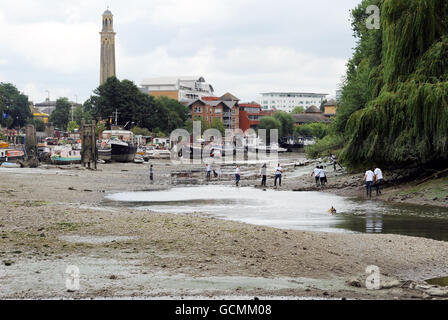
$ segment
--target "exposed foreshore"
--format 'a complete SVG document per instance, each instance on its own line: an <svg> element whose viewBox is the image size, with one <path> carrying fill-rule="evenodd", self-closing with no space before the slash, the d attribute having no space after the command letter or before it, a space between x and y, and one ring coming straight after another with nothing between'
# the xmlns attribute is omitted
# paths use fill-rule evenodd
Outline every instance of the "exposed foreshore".
<svg viewBox="0 0 448 320"><path fill-rule="evenodd" d="M110 192L164 189L170 187L170 162L155 162L155 184L148 184L147 165L135 164L115 164L99 165L99 171L90 171L79 168L19 169L13 172L0 171L0 274L1 298L137 298L193 296L211 297L222 296L262 297L267 296L374 299L415 299L448 297L448 291L425 284L422 280L448 275L448 243L428 239L382 234L349 234L288 231L204 217L193 213L186 215L163 214L124 208L105 208L103 204L104 195ZM355 178L344 175L330 177L328 188L346 195L362 195L362 186ZM369 290L365 289L366 267L372 265L379 266L381 273L381 290ZM68 265L77 265L80 270L80 289L73 292L65 287L66 276L65 271ZM313 180L297 182L286 174L282 189L300 189ZM388 189L382 197L386 199L403 190ZM255 186L259 181L247 179L241 184ZM346 185L342 190L337 184Z"/></svg>

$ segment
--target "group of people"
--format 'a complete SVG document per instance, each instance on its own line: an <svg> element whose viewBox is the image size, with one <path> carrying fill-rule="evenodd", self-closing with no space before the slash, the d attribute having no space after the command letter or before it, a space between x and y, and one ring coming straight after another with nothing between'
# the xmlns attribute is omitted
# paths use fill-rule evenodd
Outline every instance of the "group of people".
<svg viewBox="0 0 448 320"><path fill-rule="evenodd" d="M380 168L376 168L376 169L372 171L371 169L367 170L364 177L364 180L366 184L366 193L367 197L371 198L372 194L372 188L375 187L376 191L376 196L381 195L382 191L383 181L383 174L381 169Z"/></svg>
<svg viewBox="0 0 448 320"><path fill-rule="evenodd" d="M283 169L280 164L279 162L275 170L274 187L278 186L277 185L277 180L278 182L280 187L282 184L282 177ZM263 164L260 170L260 173L262 180L260 185L266 187L267 179L267 163ZM240 172L240 166L237 166L235 172L235 176L236 186L238 187L241 179Z"/></svg>
<svg viewBox="0 0 448 320"><path fill-rule="evenodd" d="M321 186L323 187L328 182L326 172L323 166L316 166L316 167L311 174L312 177L314 175L316 186L317 187Z"/></svg>

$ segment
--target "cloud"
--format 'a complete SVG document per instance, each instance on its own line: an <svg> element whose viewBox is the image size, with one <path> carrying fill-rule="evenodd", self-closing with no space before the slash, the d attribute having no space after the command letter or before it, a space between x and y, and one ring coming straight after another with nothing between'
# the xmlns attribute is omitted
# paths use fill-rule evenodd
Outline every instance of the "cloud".
<svg viewBox="0 0 448 320"><path fill-rule="evenodd" d="M155 76L186 75L203 75L215 88L218 93L232 92L244 100L255 100L259 92L275 90L292 90L323 91L332 94L344 73L346 62L350 55L354 42L348 19L350 9L355 7L359 0L317 0L312 2L303 0L174 0L128 1L108 0L115 19L115 27L117 34L117 74L119 78L128 78L138 84L143 78ZM65 94L72 100L77 93L80 101L85 100L98 85L99 69L101 15L106 6L103 0L80 0L75 2L68 0L18 1L0 0L0 81L11 82L37 102L46 97L46 90L50 90L52 98Z"/></svg>

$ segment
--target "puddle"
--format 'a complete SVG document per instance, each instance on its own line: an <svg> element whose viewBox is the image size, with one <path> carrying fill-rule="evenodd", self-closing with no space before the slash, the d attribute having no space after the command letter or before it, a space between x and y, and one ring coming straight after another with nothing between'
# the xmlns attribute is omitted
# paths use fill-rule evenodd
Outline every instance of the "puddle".
<svg viewBox="0 0 448 320"><path fill-rule="evenodd" d="M365 201L355 200L326 193L314 192L301 192L266 190L251 188L237 188L230 186L209 185L196 187L181 187L163 191L115 193L107 195L103 204L115 207L131 207L137 209L164 213L185 214L203 214L209 216L252 224L261 225L284 229L290 229L311 231L332 232L387 233L423 237L448 241L448 210L443 208L436 208L400 205L392 205L373 200ZM327 211L332 207L336 208L337 214L332 216Z"/></svg>
<svg viewBox="0 0 448 320"><path fill-rule="evenodd" d="M70 235L67 235L59 237L60 240L72 243L93 244L100 244L114 242L124 242L138 239L137 237L121 236L88 236Z"/></svg>
<svg viewBox="0 0 448 320"><path fill-rule="evenodd" d="M437 278L426 280L426 282L432 285L435 285L444 287L448 287L448 277L440 277L442 278Z"/></svg>

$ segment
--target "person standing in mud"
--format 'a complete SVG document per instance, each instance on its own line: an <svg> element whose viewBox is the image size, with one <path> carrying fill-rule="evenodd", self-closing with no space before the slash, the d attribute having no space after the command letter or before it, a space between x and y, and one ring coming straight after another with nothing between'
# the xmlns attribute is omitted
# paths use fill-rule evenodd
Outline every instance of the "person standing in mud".
<svg viewBox="0 0 448 320"><path fill-rule="evenodd" d="M371 198L373 181L375 176L374 172L373 171L369 169L370 170L366 171L364 178L364 180L366 184L366 193L367 197Z"/></svg>
<svg viewBox="0 0 448 320"><path fill-rule="evenodd" d="M337 170L337 168L338 162L336 157L333 153L331 156L331 160L334 168L335 173ZM342 170L342 166L339 165L341 168Z"/></svg>
<svg viewBox="0 0 448 320"><path fill-rule="evenodd" d="M236 170L235 171L236 186L238 187L239 186L240 178L240 166L237 166Z"/></svg>
<svg viewBox="0 0 448 320"><path fill-rule="evenodd" d="M320 170L319 166L316 166L316 167L311 174L312 177L314 174L315 179L316 187L319 187L320 177Z"/></svg>
<svg viewBox="0 0 448 320"><path fill-rule="evenodd" d="M206 180L209 181L211 180L211 169L210 164L206 164Z"/></svg>
<svg viewBox="0 0 448 320"><path fill-rule="evenodd" d="M261 186L262 186L266 187L267 175L267 166L268 165L264 164L263 165L261 168L260 172L262 179Z"/></svg>
<svg viewBox="0 0 448 320"><path fill-rule="evenodd" d="M382 191L383 179L383 174L381 169L380 168L376 168L374 171L375 177L375 182L376 196L381 195Z"/></svg>
<svg viewBox="0 0 448 320"><path fill-rule="evenodd" d="M279 185L281 188L282 180L282 172L283 170L279 162L278 165L276 169L275 177L274 182L274 187L278 186L277 185L277 180L279 180Z"/></svg>
<svg viewBox="0 0 448 320"><path fill-rule="evenodd" d="M321 167L318 169L320 169L319 174L320 183L322 187L325 186L326 182L327 182L326 173L323 166L319 166Z"/></svg>
<svg viewBox="0 0 448 320"><path fill-rule="evenodd" d="M151 184L153 181L154 176L153 175L153 165L150 165L150 171L149 169L150 179Z"/></svg>

